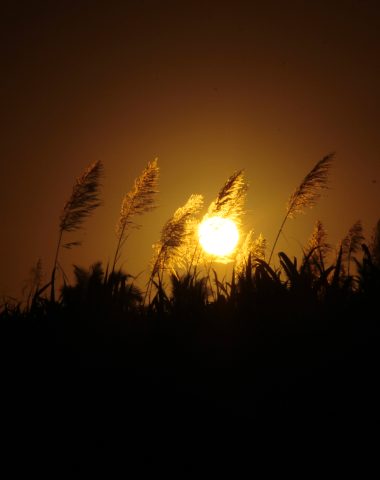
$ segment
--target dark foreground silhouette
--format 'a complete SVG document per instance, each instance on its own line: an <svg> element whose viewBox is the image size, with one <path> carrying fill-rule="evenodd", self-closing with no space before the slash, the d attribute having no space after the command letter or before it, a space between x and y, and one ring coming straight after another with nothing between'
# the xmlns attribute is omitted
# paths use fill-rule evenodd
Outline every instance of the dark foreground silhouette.
<svg viewBox="0 0 380 480"><path fill-rule="evenodd" d="M188 474L192 476L246 473L300 471L303 476L315 471L340 473L357 468L362 474L373 465L376 455L379 420L379 310L380 272L366 250L356 278L344 276L336 267L324 276L311 268L288 264L287 279L283 280L264 261L248 262L245 270L228 289L220 283L213 301L209 300L205 281L189 276L172 279L172 294L167 296L162 285L157 285L156 295L146 307L142 305L140 294L120 274L106 283L99 265L80 277L78 270L77 284L63 289L61 300L52 302L37 297L26 310L4 306L1 313L2 397L4 456L16 471L99 473L109 475L121 470L126 474ZM289 259L283 254L283 267Z"/></svg>

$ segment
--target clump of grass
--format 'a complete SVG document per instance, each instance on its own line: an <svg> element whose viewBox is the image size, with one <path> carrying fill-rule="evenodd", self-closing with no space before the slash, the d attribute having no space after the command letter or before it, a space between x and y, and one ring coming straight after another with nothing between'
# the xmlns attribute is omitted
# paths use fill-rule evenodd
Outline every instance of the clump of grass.
<svg viewBox="0 0 380 480"><path fill-rule="evenodd" d="M78 311L87 312L97 315L107 312L107 314L117 317L121 315L125 315L140 304L141 300L141 291L131 282L132 276L120 270L114 272L109 275L104 272L101 262L96 262L87 269L74 265L74 271L75 285L65 285L62 290L63 305L71 311Z"/></svg>
<svg viewBox="0 0 380 480"><path fill-rule="evenodd" d="M304 213L306 209L315 206L321 195L321 191L327 188L328 176L334 154L331 153L320 160L305 177L298 187L290 197L287 204L286 213L279 230L271 251L268 262L270 264L271 259L280 235L288 218L293 218L299 214Z"/></svg>
<svg viewBox="0 0 380 480"><path fill-rule="evenodd" d="M158 185L159 173L158 160L156 157L153 161L149 162L147 166L143 171L138 178L135 179L133 188L125 195L122 201L119 219L116 226L117 244L111 271L114 272L116 265L120 258L122 248L127 238L128 229L133 228L140 228L140 225L134 221L135 217L140 216L156 208L156 196L158 192Z"/></svg>

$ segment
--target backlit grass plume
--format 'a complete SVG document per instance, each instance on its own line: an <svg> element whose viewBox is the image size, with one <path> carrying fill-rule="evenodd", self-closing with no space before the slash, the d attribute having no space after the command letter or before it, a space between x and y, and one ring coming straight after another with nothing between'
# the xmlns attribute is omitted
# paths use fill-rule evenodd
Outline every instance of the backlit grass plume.
<svg viewBox="0 0 380 480"><path fill-rule="evenodd" d="M248 186L244 180L243 170L239 170L232 174L228 179L218 194L216 200L211 203L206 214L207 217L218 216L230 219L236 223L240 222L241 217L244 212L244 203Z"/></svg>
<svg viewBox="0 0 380 480"><path fill-rule="evenodd" d="M347 274L349 277L350 269L350 265L353 254L361 250L361 246L365 238L363 234L363 229L362 224L359 219L350 229L347 235L342 242L342 253L343 257L347 262Z"/></svg>
<svg viewBox="0 0 380 480"><path fill-rule="evenodd" d="M309 265L312 273L316 274L320 274L325 268L325 264L326 258L328 254L332 247L327 241L327 233L321 221L317 220L311 235L309 239L305 253L305 257L310 259Z"/></svg>
<svg viewBox="0 0 380 480"><path fill-rule="evenodd" d="M152 270L147 291L148 292L153 280L155 276L158 276L159 284L162 280L160 274L165 270L174 270L174 267L182 264L183 256L183 247L188 236L192 235L195 223L193 219L199 212L203 205L203 196L198 194L192 194L189 198L185 205L177 209L169 220L165 224L162 229L160 241L153 246L155 253Z"/></svg>
<svg viewBox="0 0 380 480"><path fill-rule="evenodd" d="M113 272L120 257L122 248L127 238L127 233L129 228L138 228L141 226L135 222L134 218L150 211L156 207L155 197L158 192L158 186L159 172L158 161L157 158L148 163L148 164L139 177L135 180L133 188L125 196L122 201L120 214L118 222L116 226L117 244L113 262L112 270Z"/></svg>
<svg viewBox="0 0 380 480"><path fill-rule="evenodd" d="M195 214L187 223L187 229L188 233L184 236L182 244L180 250L180 254L177 259L181 261L176 263L185 269L188 274L190 274L191 269L194 268L194 274L195 274L197 267L202 261L204 257L205 253L200 247L199 240L198 232L199 224L199 219Z"/></svg>
<svg viewBox="0 0 380 480"><path fill-rule="evenodd" d="M288 201L286 213L276 238L268 261L270 263L277 242L285 224L288 218L294 218L297 214L304 213L305 209L315 206L322 193L322 190L327 188L328 175L332 162L334 154L332 153L322 158L305 177L301 183L291 196Z"/></svg>
<svg viewBox="0 0 380 480"><path fill-rule="evenodd" d="M103 173L103 165L101 161L97 161L90 165L76 181L71 196L65 205L60 218L60 232L72 232L80 228L87 217L101 204L99 195L100 191L100 179Z"/></svg>
<svg viewBox="0 0 380 480"><path fill-rule="evenodd" d="M312 257L317 259L322 262L331 248L331 245L326 241L327 237L326 231L321 221L317 220L310 238L308 242L307 253L313 251Z"/></svg>
<svg viewBox="0 0 380 480"><path fill-rule="evenodd" d="M261 260L265 260L266 240L260 232L259 236L256 238L254 238L254 231L251 229L247 234L236 256L235 261L235 272L238 274L242 272L246 265L250 256L252 259L257 258Z"/></svg>
<svg viewBox="0 0 380 480"><path fill-rule="evenodd" d="M76 181L73 187L72 194L65 204L60 217L59 232L59 236L56 251L51 280L51 300L54 301L55 293L55 275L58 262L60 247L70 248L80 244L80 242L71 242L62 245L63 232L73 232L81 228L84 222L101 203L100 198L100 181L103 175L104 169L103 165L101 161L96 161L89 166Z"/></svg>

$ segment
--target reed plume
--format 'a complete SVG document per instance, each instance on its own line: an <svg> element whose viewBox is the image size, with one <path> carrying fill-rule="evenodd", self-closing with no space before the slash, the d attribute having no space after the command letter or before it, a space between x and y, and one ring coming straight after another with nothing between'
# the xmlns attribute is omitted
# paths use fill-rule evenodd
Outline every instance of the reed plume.
<svg viewBox="0 0 380 480"><path fill-rule="evenodd" d="M247 263L249 258L257 258L261 260L265 260L266 240L260 232L259 236L256 238L254 238L254 232L252 228L247 234L244 241L241 246L236 256L235 261L235 270L237 274L241 273L244 269Z"/></svg>
<svg viewBox="0 0 380 480"><path fill-rule="evenodd" d="M350 266L352 254L356 253L361 250L361 246L365 238L363 234L363 229L362 224L359 219L349 230L348 234L342 241L342 253L343 257L347 262L347 274L349 277Z"/></svg>
<svg viewBox="0 0 380 480"><path fill-rule="evenodd" d="M215 200L210 204L206 214L203 216L203 221L214 216L225 218L227 218L235 223L235 224L240 225L242 216L245 212L244 207L248 185L245 181L243 170L237 170L229 177L219 192ZM210 260L210 255L205 255L201 250L196 260L195 255L198 248L196 248L191 265L192 265L194 259L197 265L203 256L204 263ZM232 261L231 257L227 255L223 257L221 256L216 257L218 263L228 263ZM209 271L211 267L211 262L207 270Z"/></svg>
<svg viewBox="0 0 380 480"><path fill-rule="evenodd" d="M240 222L241 217L244 212L244 203L248 186L244 180L243 170L239 170L232 174L228 179L218 194L217 199L210 204L207 212L206 217L219 216L230 219L236 223Z"/></svg>
<svg viewBox="0 0 380 480"><path fill-rule="evenodd" d="M134 220L135 216L140 216L156 208L155 198L158 191L158 184L159 174L158 159L156 158L150 162L137 179L135 179L133 188L124 197L122 201L120 214L118 222L116 226L117 244L113 262L112 271L113 272L121 254L121 250L127 238L127 233L129 228L141 228Z"/></svg>
<svg viewBox="0 0 380 480"><path fill-rule="evenodd" d="M304 213L305 209L314 207L321 196L321 191L327 188L328 176L334 155L333 152L320 160L305 177L298 187L289 198L287 205L286 214L281 225L272 248L268 263L270 263L274 250L280 235L288 218L293 218L299 214Z"/></svg>
<svg viewBox="0 0 380 480"><path fill-rule="evenodd" d="M81 228L84 222L101 203L100 198L100 181L103 175L104 169L103 165L101 161L96 161L86 168L80 177L78 177L73 187L72 194L66 203L60 216L59 230L59 234L51 279L51 300L55 301L55 275L58 262L58 258L64 232L73 232ZM70 248L80 244L80 242L70 242L62 246L66 248Z"/></svg>
<svg viewBox="0 0 380 480"><path fill-rule="evenodd" d="M193 267L195 275L198 264L204 259L204 252L200 247L198 235L199 219L195 215L187 222L187 226L188 234L184 238L181 247L181 253L178 259L179 259L181 264L180 266L185 268L185 269L189 275Z"/></svg>
<svg viewBox="0 0 380 480"><path fill-rule="evenodd" d="M101 161L97 161L90 165L76 181L71 196L64 206L60 219L60 232L72 232L80 228L87 217L91 215L94 209L96 209L101 203L99 195L100 191L100 179L103 174L103 165Z"/></svg>
<svg viewBox="0 0 380 480"><path fill-rule="evenodd" d="M317 220L315 224L314 229L310 238L308 242L307 252L311 253L312 258L316 261L319 260L320 263L323 264L327 254L331 249L331 245L326 241L327 237L326 231L321 221Z"/></svg>
<svg viewBox="0 0 380 480"><path fill-rule="evenodd" d="M146 297L150 290L154 277L158 276L159 285L162 281L160 275L164 270L171 269L174 273L174 267L183 264L184 258L184 246L187 238L192 235L195 223L194 216L198 214L203 205L203 196L198 194L192 194L189 198L185 205L177 209L172 216L164 225L161 232L160 240L157 244L153 245L155 252L151 274L147 288Z"/></svg>

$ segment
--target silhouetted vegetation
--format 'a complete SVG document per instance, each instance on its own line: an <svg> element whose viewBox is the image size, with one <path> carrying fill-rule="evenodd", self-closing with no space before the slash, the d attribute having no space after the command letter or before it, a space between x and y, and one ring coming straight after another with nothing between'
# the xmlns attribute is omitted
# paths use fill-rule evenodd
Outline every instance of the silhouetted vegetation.
<svg viewBox="0 0 380 480"><path fill-rule="evenodd" d="M97 261L88 269L74 266L74 282L63 284L58 300L54 295L55 260L50 297L41 286L40 264L33 271L33 281L25 305L13 300L5 301L0 310L0 324L4 361L15 383L24 381L29 394L23 399L41 416L58 415L60 433L51 434L61 452L69 450L59 461L73 469L112 469L120 450L129 450L129 462L143 471L155 471L169 454L168 464L190 468L200 457L212 463L214 458L225 455L242 466L244 448L251 449L251 441L240 437L243 423L262 443L269 430L306 429L310 432L325 431L333 424L344 431L348 421L352 429L368 422L378 421L379 315L380 278L378 226L369 247L365 243L360 222L356 223L342 243L334 260L328 260L331 250L322 223L318 222L301 259L291 258L284 252L278 253L279 267L273 267L265 259L265 241L249 232L236 258L235 266L229 280L220 280L194 240L194 217L202 205L202 197L194 195L165 225L155 255L146 293L137 288L131 275L115 268L133 207L136 215L151 209L156 187L157 164L153 163L154 177L148 189L137 186L148 194L148 205L133 204L130 196L125 200L114 263L110 271ZM234 203L242 214L242 198L247 191L240 172L230 177L228 195L218 195L219 203L230 214ZM78 438L70 429L83 421L83 432ZM81 210L72 221L72 230L83 217ZM60 234L68 229L68 222L61 221ZM94 203L82 210L88 215ZM45 398L54 389L54 398Z"/></svg>

